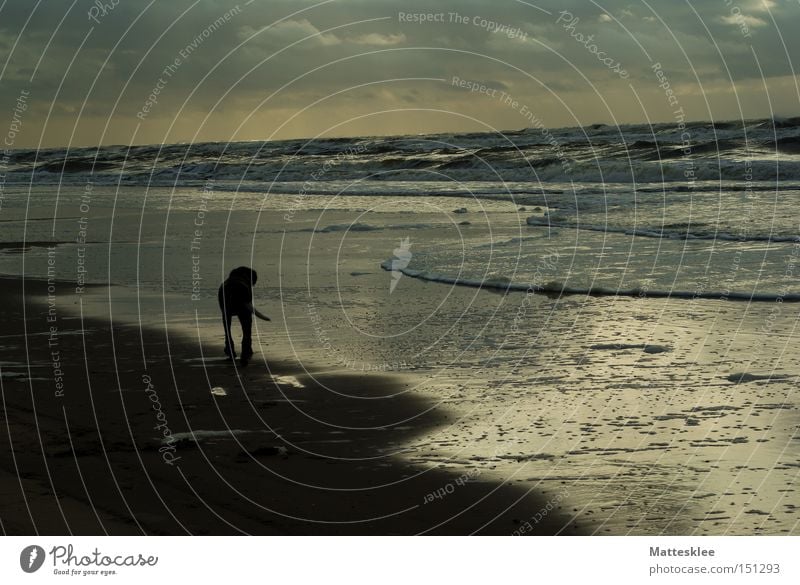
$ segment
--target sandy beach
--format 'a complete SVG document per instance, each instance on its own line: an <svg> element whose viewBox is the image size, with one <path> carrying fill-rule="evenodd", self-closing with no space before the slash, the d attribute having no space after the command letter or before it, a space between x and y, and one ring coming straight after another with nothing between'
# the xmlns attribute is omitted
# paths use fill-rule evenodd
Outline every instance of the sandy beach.
<svg viewBox="0 0 800 585"><path fill-rule="evenodd" d="M474 202L454 197L263 197L255 193L149 192L147 209L138 210L143 190L130 186L115 196L107 189L95 188L84 243L75 243L83 188L61 189L59 218L46 220L54 191L44 187L33 196L39 207L26 210L27 192L7 198L5 222L10 232L0 252L1 270L10 276L4 281L2 382L5 419L2 489L11 505L0 516L7 533L109 533L472 534L796 534L798 529L797 358L793 349L798 306L792 299L799 246L782 231L780 242L693 240L547 226L544 207L489 200ZM231 266L251 265L259 271L255 302L273 321L256 323L254 357L247 369L225 362L216 288ZM526 292L522 283L560 282L638 291L618 296ZM408 274L381 269L409 251ZM453 276L492 283L487 289L447 284ZM495 285L509 280L522 290L504 292ZM745 291L754 291L754 302L734 300ZM684 207L678 194L671 214ZM202 239L193 235L202 218Z"/></svg>
<svg viewBox="0 0 800 585"><path fill-rule="evenodd" d="M107 321L60 316L57 343L51 346L43 280L2 279L3 362L2 371L3 432L0 441L3 510L0 521L4 534L508 534L521 530L538 534L578 533L560 504L535 491L480 477L479 473L460 473L413 464L402 457L404 443L448 423L447 409L428 409L425 399L406 391L403 376L387 374L306 373L295 364L270 362L269 371L253 366L243 371L218 357L219 349L186 337L149 327L113 326ZM228 382L227 396L212 395L207 371Z"/></svg>

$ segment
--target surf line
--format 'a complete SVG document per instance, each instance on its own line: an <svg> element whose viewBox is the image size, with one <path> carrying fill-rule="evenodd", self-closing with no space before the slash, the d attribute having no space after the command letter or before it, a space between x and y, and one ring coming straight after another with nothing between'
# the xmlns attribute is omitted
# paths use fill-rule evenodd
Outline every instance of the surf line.
<svg viewBox="0 0 800 585"><path fill-rule="evenodd" d="M534 227L543 227L557 229L574 229L599 232L612 233L651 238L681 240L704 240L742 242L772 242L777 243L800 242L800 235L737 235L726 232L708 233L694 233L686 231L670 231L642 228L629 228L587 224L582 225L559 222L548 222L546 218L530 217L526 221L527 225Z"/></svg>
<svg viewBox="0 0 800 585"><path fill-rule="evenodd" d="M381 268L389 272L396 271L410 277L426 281L458 286L515 292L539 293L553 296L574 295L599 297L604 296L650 298L689 299L717 300L722 301L730 300L748 302L800 302L800 293L774 294L731 292L726 294L720 291L713 292L650 290L638 289L614 289L601 287L583 288L567 287L557 282L540 285L514 283L505 277L481 280L457 278L437 273L405 268L392 268L393 258L381 263Z"/></svg>

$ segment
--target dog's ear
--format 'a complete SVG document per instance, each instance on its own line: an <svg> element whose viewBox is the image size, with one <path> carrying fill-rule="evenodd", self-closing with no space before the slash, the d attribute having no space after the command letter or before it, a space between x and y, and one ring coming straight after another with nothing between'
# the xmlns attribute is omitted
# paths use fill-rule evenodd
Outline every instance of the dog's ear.
<svg viewBox="0 0 800 585"><path fill-rule="evenodd" d="M243 280L248 280L250 275L250 267L241 266L232 270L229 275L229 278Z"/></svg>

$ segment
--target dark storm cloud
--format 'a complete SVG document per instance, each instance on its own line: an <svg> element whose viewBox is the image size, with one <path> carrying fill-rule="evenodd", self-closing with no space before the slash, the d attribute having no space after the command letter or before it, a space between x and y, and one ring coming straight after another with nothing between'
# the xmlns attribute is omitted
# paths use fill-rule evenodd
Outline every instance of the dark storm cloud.
<svg viewBox="0 0 800 585"><path fill-rule="evenodd" d="M518 113L489 96L470 93L452 83L453 77L478 81L536 106L550 125L642 118L669 119L672 113L651 67L660 61L673 89L695 118L738 117L739 101L749 116L766 115L769 102L780 111L796 107L793 71L800 49L795 31L800 23L800 6L796 2L755 0L634 1L490 1L402 2L382 0L340 0L332 2L198 0L77 2L8 0L0 13L0 67L5 66L0 87L0 105L11 108L22 90L32 93L23 143L46 144L179 140L202 139L260 138L280 129L279 134L312 134L345 119L381 110L413 107L455 111L457 115L440 123L457 130L464 116L481 117L500 127L520 127ZM351 132L421 132L427 129L388 119L348 127ZM318 100L322 101L295 119L291 116ZM385 81L403 78L431 78L414 81ZM771 95L767 101L762 73ZM429 21L413 15L432 14Z"/></svg>

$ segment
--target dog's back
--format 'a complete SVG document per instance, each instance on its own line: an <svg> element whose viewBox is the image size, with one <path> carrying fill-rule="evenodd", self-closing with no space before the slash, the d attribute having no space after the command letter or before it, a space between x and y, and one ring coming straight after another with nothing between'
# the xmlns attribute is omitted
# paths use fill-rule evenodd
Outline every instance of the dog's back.
<svg viewBox="0 0 800 585"><path fill-rule="evenodd" d="M247 282L239 279L233 279L229 278L223 282L218 291L218 300L222 311L231 314L237 314L246 309L247 305L252 302L252 292L251 288Z"/></svg>
<svg viewBox="0 0 800 585"><path fill-rule="evenodd" d="M231 271L229 276L221 285L218 292L218 299L220 307L223 312L231 315L235 315L245 311L252 302L252 286L255 282L257 278L256 272L246 267L240 267Z"/></svg>

